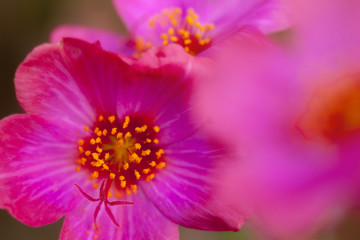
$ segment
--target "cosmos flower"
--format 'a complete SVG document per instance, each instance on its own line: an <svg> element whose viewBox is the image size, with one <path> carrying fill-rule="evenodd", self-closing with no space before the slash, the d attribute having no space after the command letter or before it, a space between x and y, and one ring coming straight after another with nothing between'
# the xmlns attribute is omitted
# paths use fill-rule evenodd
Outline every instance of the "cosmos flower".
<svg viewBox="0 0 360 240"><path fill-rule="evenodd" d="M1 160L0 165L0 207L8 210L13 217L30 226L39 226L53 222L66 215L60 239L178 239L178 224L188 227L209 230L238 230L244 221L241 214L228 208L213 191L215 186L221 184L216 179L221 173L221 166L231 166L230 149L201 130L202 121L191 117L190 97L193 81L200 77L206 60L196 60L177 46L169 46L163 49L153 49L136 62L103 50L98 43L92 44L78 40L66 38L58 44L43 44L31 52L17 70L15 80L17 98L26 113L12 115L0 121Z"/></svg>
<svg viewBox="0 0 360 240"><path fill-rule="evenodd" d="M176 43L182 46L188 52L193 55L203 52L213 45L219 44L230 35L240 29L250 28L258 30L264 33L269 33L286 28L289 24L289 18L286 7L283 0L253 0L249 1L237 0L227 0L205 1L201 0L187 1L182 0L170 1L148 1L138 0L134 1L112 0L120 16L124 22L129 32L127 37L118 34L103 30L78 26L61 26L54 30L51 36L51 42L58 42L63 37L75 37L89 41L100 40L106 49L137 57L141 56L145 51L154 46L160 46L172 43Z"/></svg>
<svg viewBox="0 0 360 240"><path fill-rule="evenodd" d="M316 3L307 3L303 1L294 1L298 21L291 33L294 38L289 38L286 47L274 50L267 50L251 43L234 45L225 50L217 61L221 70L219 74L198 88L203 91L199 98L203 106L201 111L211 115L214 128L210 129L219 136L232 142L237 139L238 148L246 149L247 162L241 165L241 169L235 169L227 175L224 181L237 183L228 186L228 198L235 202L247 195L256 206L253 221L256 227L271 239L313 239L314 235L326 230L334 229L349 211L359 206L360 188L360 153L359 149L360 131L360 53L358 45L360 38L360 31L351 23L359 21L359 2L351 0L345 2L321 0Z"/></svg>

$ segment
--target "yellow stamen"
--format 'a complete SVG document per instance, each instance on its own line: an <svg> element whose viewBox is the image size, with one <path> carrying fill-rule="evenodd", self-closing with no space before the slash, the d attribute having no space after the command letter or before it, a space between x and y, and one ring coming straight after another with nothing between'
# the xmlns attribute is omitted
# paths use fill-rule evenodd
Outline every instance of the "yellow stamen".
<svg viewBox="0 0 360 240"><path fill-rule="evenodd" d="M104 170L108 171L109 169L108 165L106 164L104 164L102 165L103 169Z"/></svg>
<svg viewBox="0 0 360 240"><path fill-rule="evenodd" d="M100 130L96 132L96 134L99 138L102 134L102 130L101 132Z"/></svg>
<svg viewBox="0 0 360 240"><path fill-rule="evenodd" d="M135 132L140 133L145 132L147 129L147 125L143 125L142 127L137 127L135 128Z"/></svg>
<svg viewBox="0 0 360 240"><path fill-rule="evenodd" d="M123 126L124 129L128 127L130 121L130 117L128 116L126 116L124 121Z"/></svg>
<svg viewBox="0 0 360 240"><path fill-rule="evenodd" d="M157 169L161 169L165 167L166 166L165 162L160 162L156 167Z"/></svg>
<svg viewBox="0 0 360 240"><path fill-rule="evenodd" d="M171 41L176 42L178 41L178 38L174 36L172 36L171 39Z"/></svg>
<svg viewBox="0 0 360 240"><path fill-rule="evenodd" d="M193 25L194 23L194 19L189 16L186 17L186 21L189 25Z"/></svg>
<svg viewBox="0 0 360 240"><path fill-rule="evenodd" d="M134 174L135 174L137 180L139 180L140 176L140 173L136 170L134 170Z"/></svg>
<svg viewBox="0 0 360 240"><path fill-rule="evenodd" d="M98 146L97 146L96 150L98 153L102 153L103 149Z"/></svg>
<svg viewBox="0 0 360 240"><path fill-rule="evenodd" d="M131 136L133 135L129 132L128 131L125 135L125 139L133 137Z"/></svg>
<svg viewBox="0 0 360 240"><path fill-rule="evenodd" d="M104 137L105 136L106 136L108 132L105 128L102 133Z"/></svg>
<svg viewBox="0 0 360 240"><path fill-rule="evenodd" d="M148 182L152 180L155 176L156 175L152 173L152 175L151 173L148 177L147 175L146 181Z"/></svg>
<svg viewBox="0 0 360 240"><path fill-rule="evenodd" d="M184 42L185 45L187 45L191 44L192 40L191 42L191 39L185 39Z"/></svg>
<svg viewBox="0 0 360 240"><path fill-rule="evenodd" d="M103 165L104 164L103 160L99 160L95 162L94 161L92 162L91 163L92 166L99 167Z"/></svg>
<svg viewBox="0 0 360 240"><path fill-rule="evenodd" d="M97 126L94 130L94 133L97 134L98 134L98 133L100 130Z"/></svg>
<svg viewBox="0 0 360 240"><path fill-rule="evenodd" d="M98 178L99 175L97 171L94 171L91 175L92 180L93 179Z"/></svg>
<svg viewBox="0 0 360 240"><path fill-rule="evenodd" d="M144 149L141 154L142 156L146 156L150 155L151 151L152 150L148 149L144 151Z"/></svg>
<svg viewBox="0 0 360 240"><path fill-rule="evenodd" d="M156 154L158 160L162 155L163 153L164 155L164 150L163 149L159 149L155 154Z"/></svg>
<svg viewBox="0 0 360 240"><path fill-rule="evenodd" d="M160 128L158 126L154 126L153 129L156 133L159 132Z"/></svg>
<svg viewBox="0 0 360 240"><path fill-rule="evenodd" d="M78 148L80 153L83 153L84 151L83 147L79 146Z"/></svg>
<svg viewBox="0 0 360 240"><path fill-rule="evenodd" d="M99 160L99 154L97 153L92 153L92 156L94 160Z"/></svg>
<svg viewBox="0 0 360 240"><path fill-rule="evenodd" d="M136 193L137 191L137 185L133 185L129 186L131 187L133 193Z"/></svg>
<svg viewBox="0 0 360 240"><path fill-rule="evenodd" d="M116 118L115 117L113 114L112 116L108 117L109 122L112 123L114 122Z"/></svg>
<svg viewBox="0 0 360 240"><path fill-rule="evenodd" d="M119 139L123 136L123 133L120 132L118 133L116 138Z"/></svg>
<svg viewBox="0 0 360 240"><path fill-rule="evenodd" d="M85 165L85 164L87 160L86 158L81 158L80 163L80 164Z"/></svg>

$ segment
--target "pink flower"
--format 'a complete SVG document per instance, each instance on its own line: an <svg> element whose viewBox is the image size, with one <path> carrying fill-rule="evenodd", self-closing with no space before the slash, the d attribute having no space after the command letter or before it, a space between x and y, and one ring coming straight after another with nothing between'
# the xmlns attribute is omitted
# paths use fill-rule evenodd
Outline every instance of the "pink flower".
<svg viewBox="0 0 360 240"><path fill-rule="evenodd" d="M360 30L354 27L353 22L359 22L359 2L353 0L345 1L330 1L322 0L312 4L301 1L295 2L299 22L292 31L293 41L289 42L285 51L269 49L260 42L240 43L224 51L217 61L222 69L220 74L198 88L203 90L198 98L203 102L202 112L212 115L213 131L220 137L236 144L247 158L240 166L227 176L227 182L233 181L237 183L227 187L229 201L235 202L239 199L247 198L256 205L253 221L270 239L308 239L327 228L333 228L343 218L347 211L359 206L360 194L360 109L360 53L358 45L360 41Z"/></svg>
<svg viewBox="0 0 360 240"><path fill-rule="evenodd" d="M212 190L221 183L215 179L222 174L221 165L231 166L232 161L229 148L204 132L200 127L201 121L192 117L190 99L193 82L200 77L206 60L195 59L176 46L151 50L137 62L103 50L97 43L91 44L76 39L65 39L58 44L44 44L32 51L16 71L15 83L18 100L26 113L9 116L0 122L1 159L0 164L0 207L8 210L15 218L30 226L39 226L53 222L66 215L60 239L178 239L178 224L188 227L209 230L238 230L244 221L242 215L229 209Z"/></svg>
<svg viewBox="0 0 360 240"><path fill-rule="evenodd" d="M289 17L287 13L287 8L283 0L253 0L249 1L237 0L225 0L207 1L199 0L187 1L183 0L171 1L160 0L156 1L134 0L136 1L113 0L114 4L118 12L128 29L129 35L125 37L118 34L96 29L77 26L62 26L54 30L51 36L51 42L58 42L61 38L70 36L90 41L100 40L105 49L106 49L137 57L141 56L145 51L154 46L160 46L172 43L176 43L184 47L186 51L194 55L207 50L210 46L217 45L233 33L245 28L253 28L268 33L283 29L289 25Z"/></svg>

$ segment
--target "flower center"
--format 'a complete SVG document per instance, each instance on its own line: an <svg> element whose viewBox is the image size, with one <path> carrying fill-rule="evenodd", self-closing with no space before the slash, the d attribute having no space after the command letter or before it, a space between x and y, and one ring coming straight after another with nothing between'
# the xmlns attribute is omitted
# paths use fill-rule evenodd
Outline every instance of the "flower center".
<svg viewBox="0 0 360 240"><path fill-rule="evenodd" d="M118 120L115 115L107 116L100 115L91 129L85 125L84 130L90 133L88 137L79 140L78 143L79 154L77 170L86 169L90 170L91 174L90 179L106 179L112 182L120 192L115 193L121 196L121 192L128 194L137 192L137 185L141 180L150 181L155 177L155 173L166 166L164 155L164 151L161 147L157 137L160 131L159 127L155 125L146 117L136 115L132 116L126 116L123 121ZM97 189L97 182L93 186Z"/></svg>
<svg viewBox="0 0 360 240"><path fill-rule="evenodd" d="M354 132L360 130L360 82L352 80L345 80L341 81L337 84L321 88L316 94L309 104L309 108L306 114L300 119L299 126L303 133L308 137L333 142Z"/></svg>
<svg viewBox="0 0 360 240"><path fill-rule="evenodd" d="M139 57L147 50L152 47L152 43L160 40L164 46L172 42L180 45L184 47L185 51L193 55L195 55L205 50L211 46L210 32L214 29L214 24L201 24L199 21L199 17L192 8L188 8L185 16L180 8L172 8L170 9L165 9L159 14L155 14L148 22L148 26L153 32L157 33L154 40L149 38L150 42L146 42L142 37L137 37L135 40L135 50L134 57Z"/></svg>

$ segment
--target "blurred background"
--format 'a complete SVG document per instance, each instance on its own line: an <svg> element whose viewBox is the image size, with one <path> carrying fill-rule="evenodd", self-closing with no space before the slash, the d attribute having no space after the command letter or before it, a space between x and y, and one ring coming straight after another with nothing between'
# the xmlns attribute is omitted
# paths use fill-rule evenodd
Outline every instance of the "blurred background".
<svg viewBox="0 0 360 240"><path fill-rule="evenodd" d="M3 118L11 114L23 112L21 108L17 103L13 81L15 72L17 67L34 47L48 41L49 34L53 28L61 24L78 24L103 28L119 32L125 32L123 25L112 6L111 0L13 0L2 0L0 3L0 118ZM53 224L38 228L33 228L23 225L13 218L4 210L0 210L0 239L5 240L54 240L58 239L62 224L63 219ZM244 231L237 233L212 233L181 228L181 239L187 239L191 240L212 239L216 240L225 239L253 239Z"/></svg>

